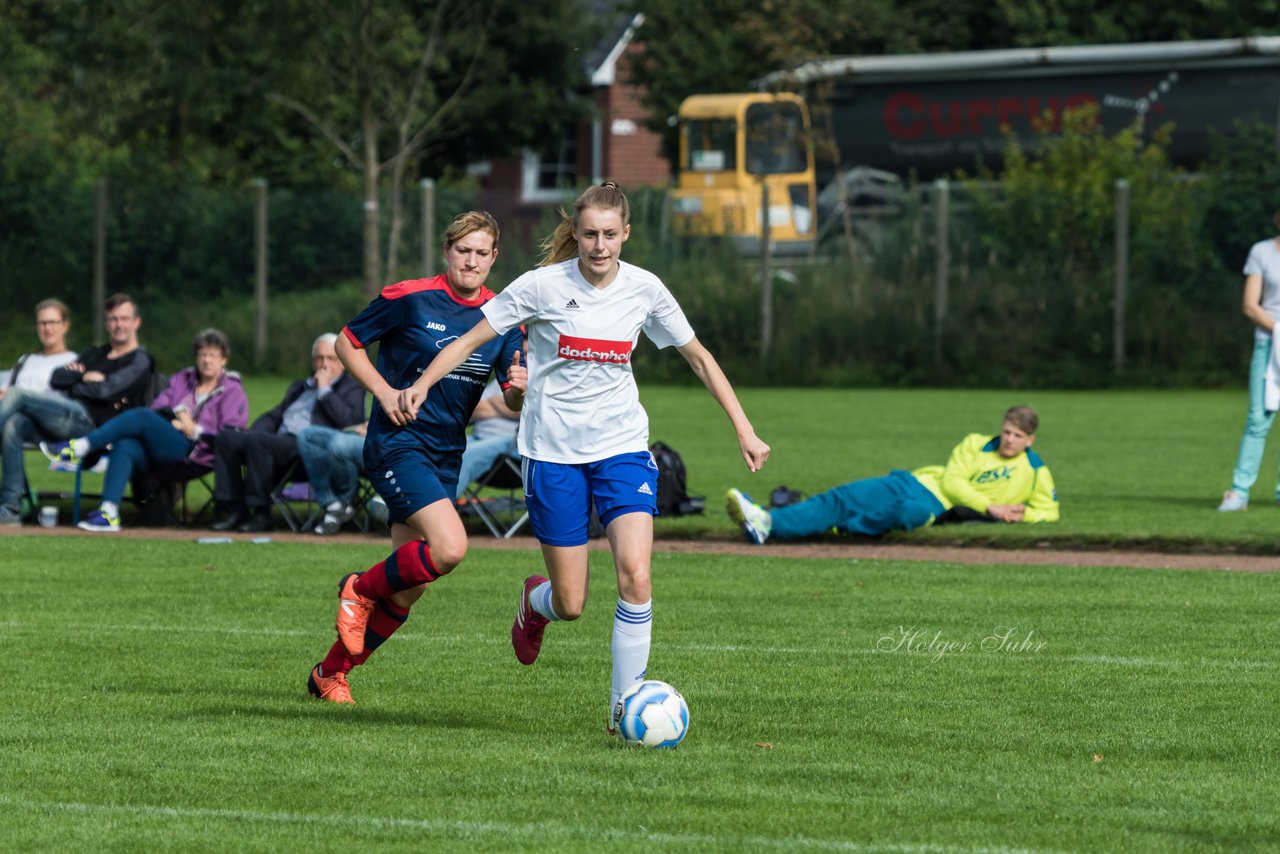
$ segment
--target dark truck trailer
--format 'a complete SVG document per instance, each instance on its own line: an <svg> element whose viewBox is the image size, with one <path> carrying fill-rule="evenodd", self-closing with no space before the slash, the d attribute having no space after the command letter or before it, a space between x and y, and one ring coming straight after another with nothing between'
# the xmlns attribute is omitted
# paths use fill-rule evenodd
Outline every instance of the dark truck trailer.
<svg viewBox="0 0 1280 854"><path fill-rule="evenodd" d="M1007 139L1001 128L1007 127L1027 150L1034 150L1040 137L1033 126L1047 115L1050 126L1059 128L1063 111L1087 104L1098 104L1100 120L1110 134L1141 118L1148 131L1173 123L1169 152L1176 163L1194 169L1209 153L1211 129L1227 134L1238 121L1261 121L1280 131L1280 36L1228 40L1065 47L901 56L833 58L812 62L761 80L763 87L803 90L812 105L829 101L842 171L863 166L924 179L951 174L960 168L972 174L979 161L998 171ZM826 163L827 179L835 165Z"/></svg>

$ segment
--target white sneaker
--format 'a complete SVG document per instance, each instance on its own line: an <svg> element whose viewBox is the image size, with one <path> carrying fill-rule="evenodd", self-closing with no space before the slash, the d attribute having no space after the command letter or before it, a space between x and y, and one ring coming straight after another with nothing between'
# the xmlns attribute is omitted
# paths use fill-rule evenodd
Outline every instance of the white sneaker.
<svg viewBox="0 0 1280 854"><path fill-rule="evenodd" d="M1224 493L1222 500L1218 508L1218 512L1229 512L1246 511L1248 507L1248 494L1232 489Z"/></svg>
<svg viewBox="0 0 1280 854"><path fill-rule="evenodd" d="M355 511L354 506L339 501L335 501L326 507L326 511L322 521L314 529L314 533L325 536L336 534L346 522L353 518Z"/></svg>
<svg viewBox="0 0 1280 854"><path fill-rule="evenodd" d="M772 520L769 512L755 504L743 493L736 489L730 489L726 495L726 509L731 518L741 527L745 536L749 541L762 546L770 537Z"/></svg>

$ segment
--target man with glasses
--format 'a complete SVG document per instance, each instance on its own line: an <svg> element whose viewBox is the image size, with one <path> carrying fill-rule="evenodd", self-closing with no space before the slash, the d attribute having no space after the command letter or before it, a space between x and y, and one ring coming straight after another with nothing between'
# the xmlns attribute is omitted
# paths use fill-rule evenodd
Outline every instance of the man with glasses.
<svg viewBox="0 0 1280 854"><path fill-rule="evenodd" d="M22 358L10 376L10 384L0 397L0 440L3 454L0 472L0 525L15 525L21 522L21 501L25 483L24 442L60 441L85 434L123 410L143 404L154 368L153 359L139 343L137 335L141 320L135 301L128 294L118 293L106 300L107 344L92 347L76 355L66 350L65 337L69 324L65 304L49 299L37 305L37 331L45 350L34 363L35 353ZM41 381L39 370L49 370L49 374ZM49 353L50 346L59 352Z"/></svg>
<svg viewBox="0 0 1280 854"><path fill-rule="evenodd" d="M335 352L336 333L324 333L313 342L312 353L313 374L291 383L280 403L254 420L248 431L222 430L214 438L215 501L225 517L210 526L214 531L265 532L272 530L271 491L293 463L300 459L298 437L308 426L317 425L343 430L365 421L364 389L355 378L346 373Z"/></svg>
<svg viewBox="0 0 1280 854"><path fill-rule="evenodd" d="M19 358L0 387L0 401L14 388L38 392L51 392L50 377L54 370L74 360L77 355L66 346L66 336L70 327L69 310L64 303L56 299L48 299L38 303L35 309L36 329L42 350L28 353Z"/></svg>

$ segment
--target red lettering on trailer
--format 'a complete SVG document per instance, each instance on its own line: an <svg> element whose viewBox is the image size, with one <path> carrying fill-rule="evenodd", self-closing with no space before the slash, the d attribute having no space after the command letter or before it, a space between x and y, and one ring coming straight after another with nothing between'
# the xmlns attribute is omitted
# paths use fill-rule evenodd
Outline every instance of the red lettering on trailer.
<svg viewBox="0 0 1280 854"><path fill-rule="evenodd" d="M1004 128L1011 128L1016 118L1026 120L1032 127L1043 126L1047 118L1049 129L1056 132L1061 130L1063 111L1098 102L1097 96L1089 93L1076 93L1065 96L1050 96L1045 99L1048 105L1043 114L1040 108L1041 100L1039 96L959 99L928 99L917 92L909 91L894 92L885 101L883 117L884 125L892 139L910 141L932 138L942 139L963 136L978 138L995 134Z"/></svg>

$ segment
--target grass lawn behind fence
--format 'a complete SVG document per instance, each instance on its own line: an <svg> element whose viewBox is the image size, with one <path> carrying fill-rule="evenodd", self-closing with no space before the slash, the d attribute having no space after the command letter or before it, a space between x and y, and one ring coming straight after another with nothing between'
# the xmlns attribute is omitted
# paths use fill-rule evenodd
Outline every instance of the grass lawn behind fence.
<svg viewBox="0 0 1280 854"><path fill-rule="evenodd" d="M1062 506L1062 521L1053 524L946 526L888 538L921 542L952 541L1021 545L1233 550L1280 554L1280 508L1275 499L1280 435L1268 450L1248 513L1215 513L1220 494L1229 486L1247 403L1243 390L1199 391L1006 392L981 390L739 389L739 395L758 432L774 449L762 473L748 475L727 419L707 393L699 388L645 387L640 394L650 417L652 439L663 441L680 451L687 467L690 493L707 497L705 515L657 521L658 536L734 536L734 530L722 508L724 491L736 485L764 501L773 487L783 484L810 494L845 481L946 461L952 447L969 432L997 433L1001 414L1010 405L1029 402L1040 412L1041 426L1035 447L1054 473ZM255 416L280 400L287 381L259 377L246 382ZM28 468L38 488L69 488L70 476L46 473L41 456L30 454ZM89 475L86 488L95 489L101 478Z"/></svg>
<svg viewBox="0 0 1280 854"><path fill-rule="evenodd" d="M527 669L514 662L508 632L519 579L539 565L536 553L473 550L464 568L431 588L403 630L351 679L359 706L338 708L306 697L305 674L333 640L334 585L341 572L379 559L384 546L140 541L9 536L0 538L0 572L7 593L0 628L9 664L0 748L0 848L7 850L489 850L622 851L1259 850L1280 841L1274 689L1280 670L1275 644L1280 576L1143 570L957 566L948 564L659 554L655 558L655 634L649 674L682 688L692 709L690 735L674 753L630 750L604 735L614 581L606 554L593 555L593 597L580 623L551 626L540 661Z"/></svg>

